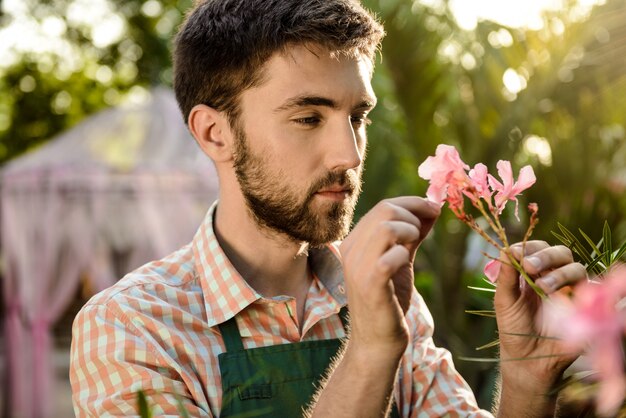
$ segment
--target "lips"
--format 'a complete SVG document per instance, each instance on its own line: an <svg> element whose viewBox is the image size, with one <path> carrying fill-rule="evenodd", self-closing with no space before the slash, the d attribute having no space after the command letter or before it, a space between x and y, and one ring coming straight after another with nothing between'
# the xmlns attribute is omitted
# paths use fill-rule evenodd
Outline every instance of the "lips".
<svg viewBox="0 0 626 418"><path fill-rule="evenodd" d="M348 194L352 193L352 189L351 188L341 187L333 187L329 188L319 189L317 193L348 193Z"/></svg>
<svg viewBox="0 0 626 418"><path fill-rule="evenodd" d="M317 191L316 193L320 194L324 194L329 193L327 194L336 193L344 193L349 195L353 193L354 189L349 186L335 185L333 186L325 187Z"/></svg>

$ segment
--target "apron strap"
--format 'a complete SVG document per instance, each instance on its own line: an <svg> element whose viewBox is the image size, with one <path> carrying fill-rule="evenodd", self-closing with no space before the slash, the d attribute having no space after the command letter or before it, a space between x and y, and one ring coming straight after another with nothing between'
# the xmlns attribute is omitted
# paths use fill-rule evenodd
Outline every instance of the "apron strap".
<svg viewBox="0 0 626 418"><path fill-rule="evenodd" d="M218 325L224 341L226 348L226 352L230 352L242 350L244 349L240 334L236 320L236 315L225 322Z"/></svg>

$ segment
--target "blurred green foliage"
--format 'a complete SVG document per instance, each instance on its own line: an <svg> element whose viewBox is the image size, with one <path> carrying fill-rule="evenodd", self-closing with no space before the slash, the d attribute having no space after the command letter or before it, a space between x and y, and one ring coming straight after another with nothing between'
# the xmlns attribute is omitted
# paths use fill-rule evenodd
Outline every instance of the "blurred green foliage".
<svg viewBox="0 0 626 418"><path fill-rule="evenodd" d="M606 219L617 236L626 236L626 147L625 142L626 86L626 0L608 0L583 20L573 18L577 3L545 15L542 30L508 28L492 22L480 22L474 32L459 29L445 1L430 7L413 0L364 0L365 5L379 14L388 32L373 81L380 103L373 113L363 195L358 208L358 217L383 198L403 194L424 194L426 183L417 177L417 167L441 142L457 146L468 164L483 162L493 171L498 159L511 160L517 168L531 163L539 181L521 200L538 202L541 220L534 237L554 242L549 233L558 221L568 227L584 229L596 242L602 235L602 225ZM173 34L192 0L118 0L86 2L82 0L24 0L23 4L34 21L43 26L52 17L61 21L63 43L74 59L54 52L26 53L15 51L0 67L0 164L38 145L92 113L140 91L137 87L171 83L170 45ZM466 260L480 258L480 246L471 243L469 231L445 210L433 233L418 255L416 283L435 317L437 342L451 349L454 355L472 355L474 348L493 339L494 322L465 314L464 309L490 309L491 298L466 288L481 280L481 265ZM120 17L124 23L124 35L105 44L97 39L91 26L75 18L76 4L109 4L108 14ZM488 365L457 362L457 366L478 394L481 405L490 407L494 372ZM17 22L7 11L0 15L0 26L6 28ZM526 230L513 222L506 226L510 233Z"/></svg>

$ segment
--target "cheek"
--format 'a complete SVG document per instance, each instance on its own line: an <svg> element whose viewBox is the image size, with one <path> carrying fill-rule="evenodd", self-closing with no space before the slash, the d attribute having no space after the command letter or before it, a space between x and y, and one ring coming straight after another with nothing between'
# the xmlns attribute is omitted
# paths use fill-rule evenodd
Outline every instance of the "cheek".
<svg viewBox="0 0 626 418"><path fill-rule="evenodd" d="M321 143L311 139L300 140L291 138L288 138L278 145L275 150L276 161L283 167L287 175L293 178L296 177L306 179L323 169L324 151Z"/></svg>

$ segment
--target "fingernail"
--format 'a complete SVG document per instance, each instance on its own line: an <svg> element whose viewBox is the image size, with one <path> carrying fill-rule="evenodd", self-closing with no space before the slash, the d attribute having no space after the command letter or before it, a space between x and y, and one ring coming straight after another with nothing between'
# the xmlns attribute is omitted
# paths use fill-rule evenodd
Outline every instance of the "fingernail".
<svg viewBox="0 0 626 418"><path fill-rule="evenodd" d="M546 276L540 278L536 280L536 284L548 293L552 292L552 291L556 290L556 279L555 277L550 275L546 275Z"/></svg>
<svg viewBox="0 0 626 418"><path fill-rule="evenodd" d="M510 248L513 256L517 258L518 258L522 255L522 251L521 247L517 246L513 246Z"/></svg>
<svg viewBox="0 0 626 418"><path fill-rule="evenodd" d="M540 269L541 267L541 260L539 257L533 256L529 256L531 257L527 257L523 260L531 265L536 269Z"/></svg>
<svg viewBox="0 0 626 418"><path fill-rule="evenodd" d="M438 203L431 201L427 201L431 208L437 211L439 211L442 205L442 203Z"/></svg>

